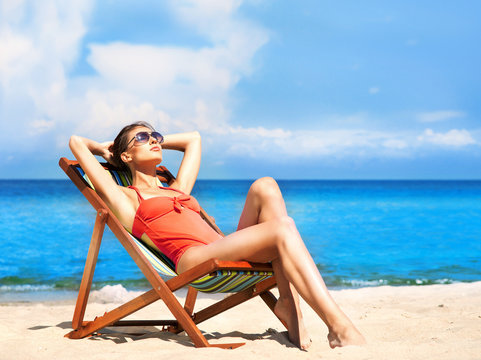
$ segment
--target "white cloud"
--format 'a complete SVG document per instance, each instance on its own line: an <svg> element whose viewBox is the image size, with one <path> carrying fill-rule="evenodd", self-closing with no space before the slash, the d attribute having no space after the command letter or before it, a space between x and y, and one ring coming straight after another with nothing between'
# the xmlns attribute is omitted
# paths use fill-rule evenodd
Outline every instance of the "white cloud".
<svg viewBox="0 0 481 360"><path fill-rule="evenodd" d="M416 137L411 134L404 134L358 129L292 130L279 128L273 129L267 129L263 127L255 128L232 128L229 133L225 135L222 144L230 144L225 151L229 154L241 154L257 158L275 159L281 157L295 158L302 157L307 157L311 158L331 156L339 157L352 156L372 156L377 157L388 156L407 156L406 149L413 146Z"/></svg>
<svg viewBox="0 0 481 360"><path fill-rule="evenodd" d="M121 88L132 86L137 90L150 92L158 90L165 90L175 86L193 87L209 91L216 89L226 90L232 87L237 81L239 77L238 71L223 60L227 57L228 48L209 48L198 50L179 48L170 48L119 43L105 45L90 45L91 53L89 57L89 62L97 71L102 78Z"/></svg>
<svg viewBox="0 0 481 360"><path fill-rule="evenodd" d="M390 138L386 140L381 144L384 146L384 147L392 149L399 149L397 150L405 149L408 147L408 143L404 140L402 140L394 138Z"/></svg>
<svg viewBox="0 0 481 360"><path fill-rule="evenodd" d="M81 102L89 110L84 121L78 122L73 132L87 135L92 133L100 140L107 140L115 136L120 128L133 122L141 120L149 122L155 127L165 132L169 132L169 126L171 120L168 114L162 111L156 109L152 103L147 101L141 102L135 97L125 93L116 91L108 92L89 91L86 95L85 100Z"/></svg>
<svg viewBox="0 0 481 360"><path fill-rule="evenodd" d="M129 104L134 107L139 102L149 102L153 107L152 111L163 113L162 118L170 120L161 122L162 131L207 130L212 133L225 133L229 127L229 96L232 89L243 76L248 76L252 70L252 59L255 54L268 40L267 31L255 24L239 17L236 12L241 1L191 1L171 1L170 6L174 15L187 26L191 27L210 40L212 44L199 48L194 48L175 46L151 46L119 42L107 44L90 44L91 51L88 61L99 75L94 84L101 84L102 88L113 89L130 99ZM105 100L103 106L115 108L125 104L125 100L116 101L108 96L97 94ZM92 111L86 123L97 123L98 117ZM131 121L136 120L124 113Z"/></svg>
<svg viewBox="0 0 481 360"><path fill-rule="evenodd" d="M170 6L179 19L189 26L194 28L200 33L206 36L217 46L224 45L234 49L243 50L238 54L231 54L230 59L240 65L237 66L244 66L249 64L249 58L243 56L257 49L268 40L268 32L247 19L242 18L238 11L243 1L241 0L188 0L182 1L174 0L170 0Z"/></svg>
<svg viewBox="0 0 481 360"><path fill-rule="evenodd" d="M0 23L0 100L2 104L2 115L10 121L0 122L0 132L3 133L22 130L32 126L27 133L33 137L23 151L30 151L30 146L35 147L36 143L53 144L50 131L68 119L67 92L68 82L67 73L78 57L81 40L86 31L85 22L91 7L91 1L76 0L67 2L59 0L46 0L41 2L19 1L13 2L5 0L1 2ZM6 139L3 145L8 149L10 139Z"/></svg>
<svg viewBox="0 0 481 360"><path fill-rule="evenodd" d="M370 88L369 89L369 93L373 95L378 93L380 91L379 87L372 87Z"/></svg>
<svg viewBox="0 0 481 360"><path fill-rule="evenodd" d="M444 146L450 146L459 147L469 145L476 144L476 142L471 135L470 132L464 129L459 130L457 129L452 129L445 133L437 133L430 129L426 129L423 134L418 137L418 141Z"/></svg>
<svg viewBox="0 0 481 360"><path fill-rule="evenodd" d="M237 127L229 129L217 143L217 147L224 146L224 151L218 155L239 155L270 160L289 158L334 158L338 159L350 157L361 158L373 158L414 157L425 151L425 145L461 148L460 147L478 144L470 132L464 129L460 130L454 129L444 133L437 133L427 128L421 136L414 130L402 131L379 131L364 129L321 129L311 130L274 128L268 129L264 127L248 128ZM215 142L211 136L208 146L213 146ZM334 115L330 118L339 118Z"/></svg>
<svg viewBox="0 0 481 360"><path fill-rule="evenodd" d="M251 136L257 137L275 139L285 139L289 138L292 134L292 132L287 130L281 129L282 128L267 129L261 126L254 128L246 128L240 126L232 127L229 129L229 133L243 137L253 137Z"/></svg>
<svg viewBox="0 0 481 360"><path fill-rule="evenodd" d="M90 51L88 61L96 71L96 75L72 79L68 75L70 67L78 60L80 45L86 32L87 21L94 6L88 1L79 0L66 3L60 0L47 0L41 3L1 2L0 55L1 101L9 106L1 111L14 121L1 124L2 130L17 130L34 125L36 136L42 132L50 137L56 134L58 143L66 147L65 139L74 132L94 137L111 137L125 124L139 120L149 121L166 132L198 129L216 133L229 132L229 93L241 78L252 73L252 57L269 39L268 32L263 28L240 16L238 11L241 1L171 1L170 6L174 17L206 38L210 43L200 48L180 46L153 46L122 42L85 44ZM51 139L42 138L52 144Z"/></svg>
<svg viewBox="0 0 481 360"><path fill-rule="evenodd" d="M51 121L43 119L38 119L31 122L28 127L28 133L31 135L37 136L41 134L49 131L53 129L55 124L53 121Z"/></svg>
<svg viewBox="0 0 481 360"><path fill-rule="evenodd" d="M425 112L417 114L417 117L419 121L424 122L436 122L448 120L458 118L464 117L466 115L465 113L461 111L449 110L443 110L439 111Z"/></svg>
<svg viewBox="0 0 481 360"><path fill-rule="evenodd" d="M28 37L13 33L11 29L6 25L4 28L0 30L0 75L2 86L5 88L9 88L11 79L19 75L21 75L25 68L30 66L31 62L35 61L35 55L33 52L32 42Z"/></svg>

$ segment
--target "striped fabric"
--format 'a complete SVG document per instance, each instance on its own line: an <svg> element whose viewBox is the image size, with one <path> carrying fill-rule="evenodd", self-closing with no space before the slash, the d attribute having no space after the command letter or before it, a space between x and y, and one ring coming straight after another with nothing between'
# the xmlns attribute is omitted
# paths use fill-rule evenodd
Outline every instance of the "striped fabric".
<svg viewBox="0 0 481 360"><path fill-rule="evenodd" d="M273 272L243 271L227 271L216 271L192 282L190 285L200 291L208 293L234 293L245 289L263 280L273 276ZM173 262L156 248L135 237L130 235L139 248L142 253L161 276L168 279L177 276ZM131 177L130 172L106 169L118 185L125 186L131 185ZM91 188L95 190L90 180L80 166L77 166L77 170ZM159 185L163 184L159 180Z"/></svg>
<svg viewBox="0 0 481 360"><path fill-rule="evenodd" d="M230 293L240 291L273 275L273 272L241 271L216 271L194 281L189 285L201 291L208 293ZM157 249L153 248L131 235L132 238L143 254L149 261L154 268L165 278L172 278L178 275L174 269L174 264Z"/></svg>
<svg viewBox="0 0 481 360"><path fill-rule="evenodd" d="M200 291L210 293L233 293L241 291L259 282L272 276L273 272L241 271L216 271L215 273L207 275L200 279L196 280L189 285Z"/></svg>
<svg viewBox="0 0 481 360"><path fill-rule="evenodd" d="M137 245L143 254L157 271L158 272L165 277L170 278L177 276L177 274L174 269L176 268L170 259L169 259L157 249L152 248L147 244L130 234L131 237Z"/></svg>

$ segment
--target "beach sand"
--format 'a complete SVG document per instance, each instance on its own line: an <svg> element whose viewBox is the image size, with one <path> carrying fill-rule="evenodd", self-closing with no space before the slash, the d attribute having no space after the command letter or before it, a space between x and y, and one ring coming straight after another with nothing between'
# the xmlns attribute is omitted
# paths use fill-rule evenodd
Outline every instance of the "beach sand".
<svg viewBox="0 0 481 360"><path fill-rule="evenodd" d="M75 301L41 302L20 302L0 304L0 359L194 359L318 359L481 359L481 282L410 287L377 287L332 291L332 295L369 341L366 346L330 349L326 338L328 329L306 304L302 304L306 325L314 342L308 351L300 351L288 342L281 324L260 299L254 299L199 325L201 330L209 340L215 343L246 342L244 346L234 350L225 350L214 348L195 349L187 336L158 332L153 327L141 328L107 328L98 336L77 340L71 340L64 337L70 328ZM86 314L86 320L115 307L114 303L102 300L102 292L93 293ZM157 319L168 313L162 302L156 302L130 318ZM212 298L204 297L198 301L199 307L212 302Z"/></svg>

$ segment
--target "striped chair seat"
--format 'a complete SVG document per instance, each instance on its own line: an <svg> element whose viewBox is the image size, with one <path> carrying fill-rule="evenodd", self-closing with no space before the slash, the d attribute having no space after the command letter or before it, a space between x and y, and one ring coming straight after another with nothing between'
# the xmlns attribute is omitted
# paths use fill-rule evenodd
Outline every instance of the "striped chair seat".
<svg viewBox="0 0 481 360"><path fill-rule="evenodd" d="M273 275L272 271L263 272L257 271L239 271L216 271L194 281L189 285L200 291L208 293L232 293L241 291ZM131 235L132 238L143 254L149 261L159 274L165 278L172 278L177 276L173 262L156 248L141 240ZM109 172L116 183L121 186L130 186L132 181L130 173L124 171L109 169L105 170ZM95 189L83 170L77 165L77 170L82 176L91 188ZM162 182L158 179L160 186Z"/></svg>

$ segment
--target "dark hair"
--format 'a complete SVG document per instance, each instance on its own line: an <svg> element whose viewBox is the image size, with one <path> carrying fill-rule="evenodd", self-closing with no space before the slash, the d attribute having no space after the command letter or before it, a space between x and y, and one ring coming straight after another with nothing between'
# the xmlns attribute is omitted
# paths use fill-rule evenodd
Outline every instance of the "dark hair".
<svg viewBox="0 0 481 360"><path fill-rule="evenodd" d="M137 127L146 127L153 131L155 129L148 123L143 121L139 121L126 126L119 132L119 133L115 139L112 147L113 159L114 165L124 170L129 170L128 166L121 160L121 155L127 148L128 142L132 139L128 137L131 130Z"/></svg>

